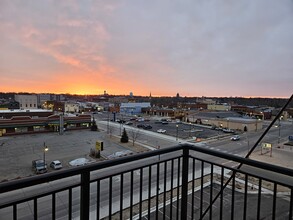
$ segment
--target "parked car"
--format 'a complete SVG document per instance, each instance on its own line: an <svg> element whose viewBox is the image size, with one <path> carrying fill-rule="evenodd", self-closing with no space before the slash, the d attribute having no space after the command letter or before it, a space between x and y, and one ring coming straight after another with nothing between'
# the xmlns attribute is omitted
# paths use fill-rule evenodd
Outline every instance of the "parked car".
<svg viewBox="0 0 293 220"><path fill-rule="evenodd" d="M166 121L162 121L161 124L168 124L168 122Z"/></svg>
<svg viewBox="0 0 293 220"><path fill-rule="evenodd" d="M158 129L157 132L160 133L166 133L166 130L162 129Z"/></svg>
<svg viewBox="0 0 293 220"><path fill-rule="evenodd" d="M235 135L231 137L231 140L234 141L240 140L240 136L239 135Z"/></svg>
<svg viewBox="0 0 293 220"><path fill-rule="evenodd" d="M225 133L235 133L235 131L230 129L223 129L222 131Z"/></svg>
<svg viewBox="0 0 293 220"><path fill-rule="evenodd" d="M130 121L129 121L124 124L126 125L132 125L134 124Z"/></svg>
<svg viewBox="0 0 293 220"><path fill-rule="evenodd" d="M146 130L152 129L152 126L150 125L144 125L143 129L148 129Z"/></svg>
<svg viewBox="0 0 293 220"><path fill-rule="evenodd" d="M36 174L40 174L48 172L47 171L47 166L44 162L44 160L40 159L36 160L33 160L32 163L32 168L35 172Z"/></svg>
<svg viewBox="0 0 293 220"><path fill-rule="evenodd" d="M137 118L136 121L141 122L142 122L146 119L139 117L141 118Z"/></svg>
<svg viewBox="0 0 293 220"><path fill-rule="evenodd" d="M57 169L61 169L62 168L62 164L59 160L55 160L51 162L50 165L51 168L57 170Z"/></svg>

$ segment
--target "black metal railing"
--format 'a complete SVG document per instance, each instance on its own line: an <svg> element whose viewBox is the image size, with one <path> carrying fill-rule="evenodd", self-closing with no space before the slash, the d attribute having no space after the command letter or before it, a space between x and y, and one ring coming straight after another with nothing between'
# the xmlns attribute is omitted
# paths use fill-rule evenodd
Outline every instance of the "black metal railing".
<svg viewBox="0 0 293 220"><path fill-rule="evenodd" d="M172 147L97 163L8 182L0 183L0 219L292 219L293 199L293 170L209 149L187 144ZM241 168L237 164L242 164Z"/></svg>

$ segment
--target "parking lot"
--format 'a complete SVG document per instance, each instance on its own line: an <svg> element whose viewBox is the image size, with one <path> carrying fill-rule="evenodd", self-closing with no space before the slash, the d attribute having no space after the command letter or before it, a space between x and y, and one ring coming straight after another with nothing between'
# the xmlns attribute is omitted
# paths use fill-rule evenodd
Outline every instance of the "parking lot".
<svg viewBox="0 0 293 220"><path fill-rule="evenodd" d="M129 115L124 115L116 114L114 119L113 114L100 113L95 115L96 120L101 120L105 121L109 120L112 121L116 120L116 123L120 123L122 120L124 124L134 127L138 127L143 129L143 126L152 126L146 130L148 130L161 133L182 139L194 139L195 137L200 139L204 139L220 135L227 134L220 130L213 130L208 126L197 124L183 122L179 122L175 120L166 120L162 121L162 118L158 117L136 117Z"/></svg>
<svg viewBox="0 0 293 220"><path fill-rule="evenodd" d="M1 152L0 157L0 182L3 181L30 176L35 174L32 168L32 160L44 159L44 145L49 149L45 153L45 161L48 166L48 172L56 172L51 168L49 166L50 162L54 160L59 160L62 162L63 170L71 166L68 162L81 158L85 159L89 162L94 162L101 159L95 159L89 156L91 148L95 148L96 141L104 141L104 149L101 153L104 159L112 156L119 152L124 153L122 152L141 151L144 149L139 149L139 146L131 147L131 143L127 144L123 144L119 143L119 139L116 137L110 137L104 131L98 132L87 130L77 130L73 131L66 131L62 136L57 133L52 133L32 134L0 137L0 148Z"/></svg>

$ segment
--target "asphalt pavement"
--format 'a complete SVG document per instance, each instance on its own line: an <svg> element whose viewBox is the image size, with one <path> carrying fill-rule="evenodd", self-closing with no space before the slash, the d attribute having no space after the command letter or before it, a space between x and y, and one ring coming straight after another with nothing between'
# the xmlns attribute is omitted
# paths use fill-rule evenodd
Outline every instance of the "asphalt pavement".
<svg viewBox="0 0 293 220"><path fill-rule="evenodd" d="M125 144L119 143L119 139L114 136L110 137L105 131L92 131L88 130L81 130L67 131L62 135L55 133L28 134L24 135L8 136L0 137L0 182L35 175L32 169L32 160L40 159L44 159L44 156L47 164L54 160L61 160L64 169L70 166L69 162L76 159L82 158L86 158L89 162L93 162L105 159L117 152L140 152L148 149L142 147L132 146L131 143ZM101 152L102 158L100 159L93 158L89 156L91 148L95 148L96 141L104 141L104 150ZM48 151L44 154L44 145L48 147ZM55 172L49 166L48 167L48 172Z"/></svg>

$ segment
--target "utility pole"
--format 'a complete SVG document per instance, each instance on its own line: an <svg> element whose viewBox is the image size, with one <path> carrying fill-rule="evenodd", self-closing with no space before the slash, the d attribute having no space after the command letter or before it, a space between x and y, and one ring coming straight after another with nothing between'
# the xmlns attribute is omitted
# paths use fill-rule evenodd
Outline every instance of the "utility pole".
<svg viewBox="0 0 293 220"><path fill-rule="evenodd" d="M46 161L45 163L46 159L46 153L49 149L46 145L44 141L43 154L44 166L46 166Z"/></svg>
<svg viewBox="0 0 293 220"><path fill-rule="evenodd" d="M280 118L277 120L279 120L278 129L279 127L278 140L278 146L280 143L280 139L281 131L281 127Z"/></svg>

